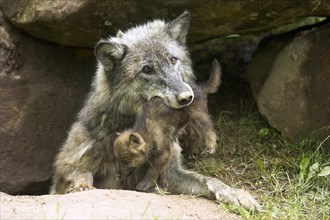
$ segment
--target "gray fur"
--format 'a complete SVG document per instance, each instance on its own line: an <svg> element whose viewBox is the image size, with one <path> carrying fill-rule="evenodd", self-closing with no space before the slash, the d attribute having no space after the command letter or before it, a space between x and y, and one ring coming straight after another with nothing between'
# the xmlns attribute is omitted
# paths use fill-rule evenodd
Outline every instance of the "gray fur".
<svg viewBox="0 0 330 220"><path fill-rule="evenodd" d="M117 136L116 132L125 130L133 126L137 116L141 113L144 103L157 96L163 98L166 105L172 108L180 109L190 104L193 99L192 87L195 77L192 71L189 54L184 44L190 18L189 13L186 12L175 20L175 25L158 20L132 28L115 37L101 41L96 47L95 53L98 60L98 66L91 90L69 133L67 138L56 158L54 165L55 169L51 193L65 193L94 188L121 189L118 173L119 169L119 163L114 154L113 147L114 140ZM169 189L170 193L202 195L217 199L242 205L248 208L259 208L258 204L249 193L241 197L241 191L233 189L223 183L217 179L203 176L194 172L185 170L181 167L180 150L178 143L174 140L173 147L174 151L171 155L169 173ZM146 168L142 166L130 176L129 181L135 185L145 176ZM141 73L144 65L150 65L153 71L151 75ZM184 102L177 97L182 93L186 93ZM171 64L171 57L177 58L178 62Z"/></svg>

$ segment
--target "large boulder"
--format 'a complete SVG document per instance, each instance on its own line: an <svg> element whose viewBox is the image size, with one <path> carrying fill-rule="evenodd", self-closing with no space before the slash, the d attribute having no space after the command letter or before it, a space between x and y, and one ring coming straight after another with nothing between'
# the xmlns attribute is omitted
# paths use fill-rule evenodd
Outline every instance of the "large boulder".
<svg viewBox="0 0 330 220"><path fill-rule="evenodd" d="M1 94L0 105L0 174L0 191L12 194L18 193L23 194L44 193L48 192L49 181L52 174L52 167L53 159L60 145L64 141L66 134L82 101L88 90L90 80L94 70L94 60L92 50L80 50L61 47L52 43L44 42L32 38L11 28L1 17L0 12L0 90Z"/></svg>
<svg viewBox="0 0 330 220"><path fill-rule="evenodd" d="M299 141L313 134L322 139L330 133L330 27L329 23L322 26L307 30L301 31L297 31L283 35L271 37L263 40L254 54L248 70L248 75L251 85L260 113L264 116L271 126L275 127L292 141Z"/></svg>
<svg viewBox="0 0 330 220"><path fill-rule="evenodd" d="M157 18L164 18L171 19L177 16L185 10L189 10L192 15L192 20L189 37L190 42L196 42L232 34L253 33L272 29L294 21L302 17L311 16L330 16L330 2L327 0L308 0L304 1L294 0L271 1L265 0L252 1L240 0L230 1L226 0L210 1L191 0L187 1L164 1L160 0L143 2L131 0L127 1L115 0L111 1L97 0L72 0L68 1L58 0L47 1L33 0L0 0L0 8L8 19L14 24L34 36L61 44L75 46L93 47L96 41L110 33L113 34L119 29L124 29L134 24Z"/></svg>

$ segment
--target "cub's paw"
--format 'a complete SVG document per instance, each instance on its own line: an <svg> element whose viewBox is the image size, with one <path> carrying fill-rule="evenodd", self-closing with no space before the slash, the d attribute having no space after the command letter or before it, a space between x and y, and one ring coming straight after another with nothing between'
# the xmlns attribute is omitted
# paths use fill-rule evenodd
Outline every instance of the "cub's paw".
<svg viewBox="0 0 330 220"><path fill-rule="evenodd" d="M217 179L212 178L206 182L209 189L212 193L214 193L215 198L219 201L222 202L230 203L238 206L242 206L247 209L250 210L256 210L260 212L262 211L262 208L252 195L246 191L239 189L234 189L228 186L219 180Z"/></svg>
<svg viewBox="0 0 330 220"><path fill-rule="evenodd" d="M96 188L94 187L88 183L84 182L80 182L82 183L77 184L73 187L69 189L67 193L77 192L91 190Z"/></svg>
<svg viewBox="0 0 330 220"><path fill-rule="evenodd" d="M136 190L146 192L148 192L152 191L155 186L154 182L150 180L143 180L137 184L136 189Z"/></svg>

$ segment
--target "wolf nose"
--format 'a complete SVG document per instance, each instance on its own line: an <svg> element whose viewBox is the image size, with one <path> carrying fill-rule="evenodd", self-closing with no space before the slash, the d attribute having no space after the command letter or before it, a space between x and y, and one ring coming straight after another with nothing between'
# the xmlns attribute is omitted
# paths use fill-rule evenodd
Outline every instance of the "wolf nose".
<svg viewBox="0 0 330 220"><path fill-rule="evenodd" d="M179 105L184 106L188 105L192 102L193 98L193 96L190 91L188 92L183 92L178 95L177 98Z"/></svg>

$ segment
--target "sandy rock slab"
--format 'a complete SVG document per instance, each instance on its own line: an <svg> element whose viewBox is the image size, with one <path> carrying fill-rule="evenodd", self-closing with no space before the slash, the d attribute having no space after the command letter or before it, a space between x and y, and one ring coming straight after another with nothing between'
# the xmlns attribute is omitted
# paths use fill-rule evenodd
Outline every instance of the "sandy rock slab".
<svg viewBox="0 0 330 220"><path fill-rule="evenodd" d="M97 189L95 190L87 191L62 195L24 196L13 196L0 192L0 219L240 219L239 217L226 211L213 201L207 199L181 195L161 195L149 193L144 193L132 191L114 190L103 190Z"/></svg>

